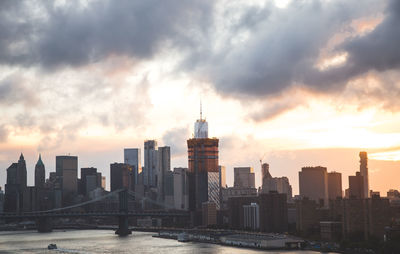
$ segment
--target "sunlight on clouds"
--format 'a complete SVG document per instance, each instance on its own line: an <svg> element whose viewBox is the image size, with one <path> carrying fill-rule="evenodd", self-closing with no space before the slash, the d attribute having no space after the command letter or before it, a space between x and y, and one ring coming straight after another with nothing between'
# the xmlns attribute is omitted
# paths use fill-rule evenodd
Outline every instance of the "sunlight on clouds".
<svg viewBox="0 0 400 254"><path fill-rule="evenodd" d="M369 159L377 160L390 161L400 161L400 150L397 151L381 152L369 154Z"/></svg>
<svg viewBox="0 0 400 254"><path fill-rule="evenodd" d="M346 52L339 54L332 57L331 58L323 59L322 62L317 65L317 68L321 71L334 67L338 67L343 64L347 61L348 53Z"/></svg>

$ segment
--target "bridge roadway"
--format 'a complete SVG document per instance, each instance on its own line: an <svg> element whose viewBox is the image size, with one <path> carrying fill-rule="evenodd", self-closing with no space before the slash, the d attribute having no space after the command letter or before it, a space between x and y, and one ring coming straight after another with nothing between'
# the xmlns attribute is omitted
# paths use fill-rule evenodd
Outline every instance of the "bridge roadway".
<svg viewBox="0 0 400 254"><path fill-rule="evenodd" d="M98 216L104 217L111 216L116 217L120 216L135 217L148 217L146 216L155 217L188 217L190 216L188 212L136 212L130 211L126 212L114 211L104 212L95 211L91 212L66 212L62 213L48 212L33 212L14 214L16 213L0 213L0 219L26 219L33 218L50 217L54 218L59 217L85 217Z"/></svg>

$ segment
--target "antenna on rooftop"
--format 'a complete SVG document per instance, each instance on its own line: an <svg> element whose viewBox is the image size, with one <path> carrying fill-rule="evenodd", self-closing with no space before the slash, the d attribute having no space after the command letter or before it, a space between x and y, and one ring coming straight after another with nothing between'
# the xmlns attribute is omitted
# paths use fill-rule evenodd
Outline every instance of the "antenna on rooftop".
<svg viewBox="0 0 400 254"><path fill-rule="evenodd" d="M200 98L200 120L202 120L202 102Z"/></svg>

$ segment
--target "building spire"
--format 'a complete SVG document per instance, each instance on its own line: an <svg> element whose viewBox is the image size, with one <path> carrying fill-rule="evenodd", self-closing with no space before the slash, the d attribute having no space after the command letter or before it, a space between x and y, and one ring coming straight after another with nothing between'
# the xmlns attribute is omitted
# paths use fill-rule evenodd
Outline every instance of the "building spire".
<svg viewBox="0 0 400 254"><path fill-rule="evenodd" d="M202 120L202 102L200 98L200 120Z"/></svg>

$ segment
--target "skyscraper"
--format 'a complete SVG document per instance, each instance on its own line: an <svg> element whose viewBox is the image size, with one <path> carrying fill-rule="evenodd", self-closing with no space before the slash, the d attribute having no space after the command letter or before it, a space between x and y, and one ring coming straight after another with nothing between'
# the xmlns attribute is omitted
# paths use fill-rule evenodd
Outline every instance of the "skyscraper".
<svg viewBox="0 0 400 254"><path fill-rule="evenodd" d="M369 186L368 167L368 161L367 152L363 151L359 153L360 161L360 171L361 175L363 178L363 196L366 198L370 197L369 196Z"/></svg>
<svg viewBox="0 0 400 254"><path fill-rule="evenodd" d="M144 144L144 169L142 170L143 174L143 184L148 187L156 187L156 176L157 170L158 156L157 145L157 141L153 140L146 140Z"/></svg>
<svg viewBox="0 0 400 254"><path fill-rule="evenodd" d="M219 178L218 155L218 146L219 140L215 138L208 138L208 125L206 121L202 119L202 115L200 113L200 119L196 121L194 138L187 140L188 150L188 160L189 170L188 174L189 182L189 208L191 211L198 210L198 211L202 209L202 203L209 201L209 179L213 179L216 179L210 175L210 178L207 173L212 172L216 173ZM217 183L219 186L219 179Z"/></svg>
<svg viewBox="0 0 400 254"><path fill-rule="evenodd" d="M307 197L318 202L322 201L325 206L329 205L328 204L328 186L327 167L316 166L318 167L303 167L299 174L299 181L300 197Z"/></svg>
<svg viewBox="0 0 400 254"><path fill-rule="evenodd" d="M98 178L97 173L97 168L91 167L88 168L81 168L81 186L82 194L85 195L90 194L86 191L89 189L91 190L96 189L91 186L94 185L97 187L97 179ZM89 185L89 187L87 183L88 181L88 176L91 176ZM94 184L93 182L94 180L92 179L95 179L96 181ZM93 178L94 176L95 178Z"/></svg>
<svg viewBox="0 0 400 254"><path fill-rule="evenodd" d="M142 171L141 164L141 152L140 148L125 148L124 151L124 163L127 164L131 165L132 167L134 179L134 183L137 184L138 184L138 176L141 172Z"/></svg>
<svg viewBox="0 0 400 254"><path fill-rule="evenodd" d="M20 188L26 188L27 186L27 174L26 163L23 154L21 153L20 157L17 164L17 169L16 173L17 179L17 184L21 185L20 186Z"/></svg>
<svg viewBox="0 0 400 254"><path fill-rule="evenodd" d="M63 203L65 198L70 199L74 198L78 190L77 182L78 160L78 156L56 156L56 173L59 179L62 191Z"/></svg>
<svg viewBox="0 0 400 254"><path fill-rule="evenodd" d="M35 187L38 188L43 188L45 183L45 167L43 161L42 163L41 155L39 155L39 158L36 164L35 169Z"/></svg>

